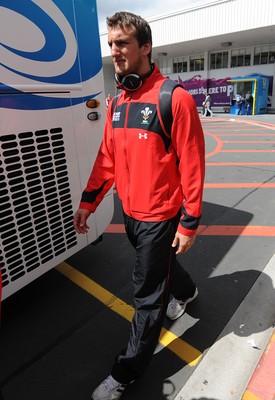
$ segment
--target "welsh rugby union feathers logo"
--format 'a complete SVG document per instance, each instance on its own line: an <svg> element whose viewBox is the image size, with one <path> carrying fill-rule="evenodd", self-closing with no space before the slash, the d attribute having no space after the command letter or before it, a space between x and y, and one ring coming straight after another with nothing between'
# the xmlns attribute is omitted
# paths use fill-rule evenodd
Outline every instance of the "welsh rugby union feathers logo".
<svg viewBox="0 0 275 400"><path fill-rule="evenodd" d="M152 115L152 112L149 107L145 107L141 112L142 116L143 114L143 119L141 123L141 124L145 124L148 125L149 123L149 118L151 113Z"/></svg>

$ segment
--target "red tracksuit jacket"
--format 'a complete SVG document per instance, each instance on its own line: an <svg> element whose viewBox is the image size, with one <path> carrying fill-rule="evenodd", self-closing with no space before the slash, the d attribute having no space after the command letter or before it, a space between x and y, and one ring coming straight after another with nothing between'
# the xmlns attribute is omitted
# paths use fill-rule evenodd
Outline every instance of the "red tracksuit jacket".
<svg viewBox="0 0 275 400"><path fill-rule="evenodd" d="M81 199L80 208L84 208L94 212L102 199L114 182L125 213L132 218L143 221L160 221L169 219L175 216L182 206L182 215L178 229L180 233L189 236L194 235L198 226L202 210L202 197L205 167L204 138L200 121L194 100L183 88L176 88L173 93L172 102L173 121L171 138L166 134L159 113L159 89L165 78L155 65L154 70L139 89L130 93L123 90L113 111L111 105L108 108L103 140L91 174Z"/></svg>

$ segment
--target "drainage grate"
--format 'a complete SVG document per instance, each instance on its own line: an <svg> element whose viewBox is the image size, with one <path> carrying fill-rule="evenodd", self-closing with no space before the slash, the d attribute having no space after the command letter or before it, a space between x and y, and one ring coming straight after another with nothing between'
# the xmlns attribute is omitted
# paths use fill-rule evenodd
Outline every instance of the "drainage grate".
<svg viewBox="0 0 275 400"><path fill-rule="evenodd" d="M45 129L33 132L23 132L16 134L9 134L0 136L0 263L2 274L2 284L5 286L58 256L77 244L76 234L72 226L73 211L62 128L55 128L49 130Z"/></svg>

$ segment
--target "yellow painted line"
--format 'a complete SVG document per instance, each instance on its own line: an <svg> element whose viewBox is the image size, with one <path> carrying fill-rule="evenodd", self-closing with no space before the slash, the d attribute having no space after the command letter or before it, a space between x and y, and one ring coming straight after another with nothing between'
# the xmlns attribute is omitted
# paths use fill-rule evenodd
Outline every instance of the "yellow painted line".
<svg viewBox="0 0 275 400"><path fill-rule="evenodd" d="M131 323L134 313L134 308L115 296L110 292L102 287L82 273L75 269L65 262L61 262L55 269L70 280L97 299L113 311L120 315ZM162 328L159 341L164 347L167 347L179 357L191 366L195 366L199 361L202 356L202 353L169 331L164 328Z"/></svg>
<svg viewBox="0 0 275 400"><path fill-rule="evenodd" d="M190 366L195 366L199 361L202 356L202 353L177 336L173 333L169 331L164 328L162 328L160 336L159 341L162 345L168 348L173 352L180 358L186 362Z"/></svg>
<svg viewBox="0 0 275 400"><path fill-rule="evenodd" d="M246 391L243 396L242 399L243 400L262 400L262 399L252 393L253 392Z"/></svg>
<svg viewBox="0 0 275 400"><path fill-rule="evenodd" d="M79 271L75 269L65 262L61 262L55 269L77 285L97 299L112 310L131 322L134 314L134 309L129 305L118 298L110 292L103 288L95 282Z"/></svg>

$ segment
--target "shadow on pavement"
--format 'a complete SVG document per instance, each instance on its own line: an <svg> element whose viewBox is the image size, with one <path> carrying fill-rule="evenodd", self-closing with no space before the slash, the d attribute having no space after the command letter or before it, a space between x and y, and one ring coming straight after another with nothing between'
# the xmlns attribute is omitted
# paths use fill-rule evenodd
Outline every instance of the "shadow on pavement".
<svg viewBox="0 0 275 400"><path fill-rule="evenodd" d="M89 399L92 391L108 373L114 358L128 339L129 323L85 292L76 287L72 282L64 280L56 271L51 271L3 303L3 313L0 348L1 357L0 374L0 384L4 385L1 400L14 400L19 392L21 397L30 400L64 400ZM178 336L202 353L211 347L246 295L261 273L255 259L256 241L260 252L263 245L258 238L239 238L235 236L209 236L199 235L191 251L179 258L193 278L199 289L199 297L188 305L186 316L173 323L165 320L165 329L176 330ZM105 234L103 243L98 246L88 246L69 260L70 264L130 305L132 297L131 276L135 255L127 239L125 234ZM123 397L127 400L172 400L194 370L168 349L164 349L155 355L147 371L140 380L129 386ZM250 213L210 203L204 203L204 215L201 225L248 225L252 217ZM247 336L255 332L255 327L236 327L236 334ZM117 203L113 223L123 223L121 211ZM272 283L269 277L262 274L268 288L273 291ZM193 320L192 324L186 327L186 318ZM267 326L259 325L258 331L265 330ZM200 398L199 400L217 400Z"/></svg>
<svg viewBox="0 0 275 400"><path fill-rule="evenodd" d="M261 273L252 262L254 269L250 269L249 259L254 257L253 249L247 255L247 242L250 238L245 238L246 243L240 245L240 250L235 250L232 259L233 264L226 267L224 260L231 248L236 245L237 236L198 236L197 241L189 253L179 257L179 261L183 264L198 285L199 291L199 297L193 302L188 304L186 313L195 320L193 326L187 329L184 328L184 317L176 322L165 320L165 328L172 331L175 324L182 325L182 333L180 338L203 353L213 345L220 334ZM125 400L134 400L138 399L149 400L155 399L162 400L173 400L180 388L175 386L172 376L176 374L184 367L190 368L189 375L194 371L191 367L187 367L184 362L172 354L168 349L156 353L147 371L141 379L129 387L125 396ZM216 225L247 226L252 218L252 214L209 203L204 203L204 218L201 225ZM254 333L264 331L270 327L262 323L255 327L254 320L251 325L237 326L233 333L242 336L249 336ZM274 292L273 285L270 277L262 273L264 286L270 293ZM221 261L225 264L222 268L220 265ZM237 252L241 252L237 258ZM219 270L215 273L218 266ZM185 384L182 382L181 387Z"/></svg>

